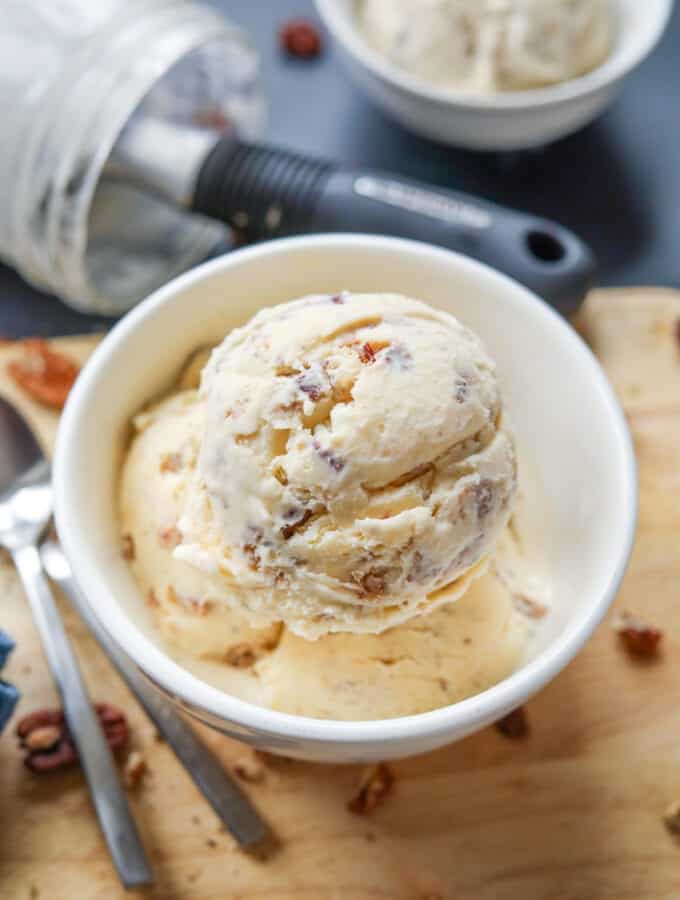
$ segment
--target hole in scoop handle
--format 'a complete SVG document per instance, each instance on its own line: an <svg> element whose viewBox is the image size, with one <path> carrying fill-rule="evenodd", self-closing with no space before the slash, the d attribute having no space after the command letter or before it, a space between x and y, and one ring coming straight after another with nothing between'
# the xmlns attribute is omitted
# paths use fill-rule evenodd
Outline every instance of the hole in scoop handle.
<svg viewBox="0 0 680 900"><path fill-rule="evenodd" d="M575 312L592 283L595 267L591 251L576 235L558 224L473 197L382 172L342 168L279 149L245 144L229 133L214 146L202 164L195 186L192 207L198 213L222 220L237 229L244 230L250 240L313 232L357 232L398 236L427 242L469 255L517 279L565 315Z"/></svg>

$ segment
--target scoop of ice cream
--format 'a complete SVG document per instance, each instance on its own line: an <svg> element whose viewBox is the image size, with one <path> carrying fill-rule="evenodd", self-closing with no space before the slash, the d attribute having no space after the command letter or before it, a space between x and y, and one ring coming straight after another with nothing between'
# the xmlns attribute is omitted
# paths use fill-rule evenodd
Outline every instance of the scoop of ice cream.
<svg viewBox="0 0 680 900"><path fill-rule="evenodd" d="M246 326L231 333L214 352L204 371L200 395L205 406L200 457L179 525L182 539L174 557L239 587L237 598L255 623L282 621L294 632L312 638L333 631L378 632L454 598L478 573L510 514L516 483L515 447L502 423L500 394L494 366L477 337L448 314L398 295L342 295L309 297L260 311ZM450 584L449 593L427 596Z"/></svg>
<svg viewBox="0 0 680 900"><path fill-rule="evenodd" d="M122 470L120 488L120 516L124 550L161 633L172 646L193 656L220 661L237 666L243 665L247 647L247 661L254 662L258 654L275 642L280 629L276 626L255 630L240 611L238 601L224 602L224 593L239 589L174 558L173 551L180 539L178 522L191 475L195 467L203 428L204 408L193 391L180 393L158 404L135 419L135 432Z"/></svg>
<svg viewBox="0 0 680 900"><path fill-rule="evenodd" d="M417 714L453 703L487 689L509 675L520 664L527 638L527 619L515 608L511 594L495 576L487 574L475 582L463 597L454 602L448 602L428 615L415 618L379 635L331 634L311 642L286 631L278 647L257 662L255 668L261 687L261 703L272 709L298 715L345 720L370 720Z"/></svg>
<svg viewBox="0 0 680 900"><path fill-rule="evenodd" d="M564 81L584 74L603 62L611 48L613 27L609 0L359 0L358 23L366 41L393 63L418 77L438 85L481 93L527 89Z"/></svg>

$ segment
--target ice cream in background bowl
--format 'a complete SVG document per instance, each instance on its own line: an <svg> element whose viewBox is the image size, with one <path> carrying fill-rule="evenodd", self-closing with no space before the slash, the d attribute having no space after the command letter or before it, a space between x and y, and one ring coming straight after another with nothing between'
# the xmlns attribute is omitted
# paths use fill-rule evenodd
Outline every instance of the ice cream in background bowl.
<svg viewBox="0 0 680 900"><path fill-rule="evenodd" d="M654 48L667 26L674 0L515 0L315 0L316 7L331 35L351 77L384 112L417 134L458 147L476 150L517 150L541 146L577 131L598 116L614 100L624 81Z"/></svg>
<svg viewBox="0 0 680 900"><path fill-rule="evenodd" d="M520 286L470 260L417 243L359 236L331 236L275 242L236 253L182 277L128 315L103 342L81 376L62 419L55 464L58 529L75 571L99 619L151 679L197 718L264 748L309 759L340 761L383 758L429 750L489 723L525 700L573 657L609 605L628 557L635 516L635 483L629 439L618 407L596 362L568 326ZM326 451L370 446L373 466L379 446L359 439L361 422L381 419L373 407L359 417L362 385L377 386L403 418L389 467L385 503L381 508L361 467L345 460L346 484ZM439 490L460 530L441 531L449 550L450 582L443 561L414 579L411 536L425 548L440 546L419 528ZM472 427L477 440L448 468L429 428L439 414L447 449ZM287 529L288 489L326 508L311 514L300 531ZM241 378L243 410L259 427L236 428L230 383ZM368 559L391 570L367 588L352 573ZM490 504L469 503L475 485L490 477L497 491ZM414 403L416 375L422 364L438 388ZM382 358L403 343L418 368L402 369ZM420 330L451 348L448 356L419 350ZM338 553L329 569L314 554L327 533ZM352 528L375 523L377 542L358 548ZM379 610L390 614L403 580L409 600L386 627ZM261 536L247 546L243 533L259 503ZM486 467L495 444L506 448L507 462ZM205 423L221 409L224 415L209 444ZM392 522L401 553L394 555L384 528ZM307 607L291 602L311 580ZM353 398L332 392L346 375ZM353 496L347 521L334 502ZM318 583L333 585L327 610ZM197 501L215 508L207 518L196 514ZM224 485L230 467L239 471L238 485ZM464 562L459 556L477 537L480 543ZM379 315L355 318L360 303ZM292 562L284 558L295 537L300 537ZM436 460L435 477L417 469ZM286 579L277 578L276 559L283 559ZM392 379L405 378L403 393L392 389ZM229 520L233 489L240 505ZM455 399L463 365L466 385ZM307 451L296 445L313 431ZM282 404L289 419L274 421ZM355 475L363 493L352 494ZM92 417L93 404L107 415Z"/></svg>
<svg viewBox="0 0 680 900"><path fill-rule="evenodd" d="M615 25L611 0L356 0L357 23L364 39L390 62L426 82L459 91L483 94L531 89L567 81L591 71L605 60L613 45Z"/></svg>

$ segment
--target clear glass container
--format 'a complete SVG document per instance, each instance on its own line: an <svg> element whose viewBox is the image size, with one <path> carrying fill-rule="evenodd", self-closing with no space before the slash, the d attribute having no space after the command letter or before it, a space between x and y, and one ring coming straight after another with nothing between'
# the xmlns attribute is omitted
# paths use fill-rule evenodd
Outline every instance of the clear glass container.
<svg viewBox="0 0 680 900"><path fill-rule="evenodd" d="M119 314L179 272L211 253L227 235L222 225L196 217L117 178L109 162L125 125L135 116L151 115L157 121L220 132L231 122L249 139L260 136L266 116L257 55L243 34L212 9L187 0L2 0L2 24L0 28L0 194L0 257L31 282L84 311Z"/></svg>

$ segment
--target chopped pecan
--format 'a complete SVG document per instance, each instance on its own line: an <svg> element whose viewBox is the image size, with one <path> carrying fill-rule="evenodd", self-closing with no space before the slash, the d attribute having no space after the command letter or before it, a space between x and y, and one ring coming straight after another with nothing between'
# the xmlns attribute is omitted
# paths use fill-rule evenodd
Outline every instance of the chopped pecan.
<svg viewBox="0 0 680 900"><path fill-rule="evenodd" d="M323 460L337 473L341 472L344 468L345 464L343 460L335 455L330 449L324 449L323 450L318 440L313 440L313 446L322 460Z"/></svg>
<svg viewBox="0 0 680 900"><path fill-rule="evenodd" d="M373 341L365 342L358 347L358 353L360 361L364 364L367 365L374 363L376 358L376 354L381 350L390 346L390 342L383 340L375 340Z"/></svg>
<svg viewBox="0 0 680 900"><path fill-rule="evenodd" d="M249 668L256 662L256 655L253 646L246 642L242 642L229 647L225 655L225 663L236 668Z"/></svg>
<svg viewBox="0 0 680 900"><path fill-rule="evenodd" d="M341 293L335 294L330 297L330 302L337 305L341 305L345 303L344 295Z"/></svg>
<svg viewBox="0 0 680 900"><path fill-rule="evenodd" d="M288 55L302 59L312 59L318 57L322 51L322 42L320 33L317 27L306 19L292 19L281 27L279 35L282 48Z"/></svg>
<svg viewBox="0 0 680 900"><path fill-rule="evenodd" d="M676 837L680 837L680 802L675 802L669 806L663 816L664 823L669 833Z"/></svg>
<svg viewBox="0 0 680 900"><path fill-rule="evenodd" d="M288 479L287 474L284 468L280 465L275 465L273 472L274 476L279 483L283 486L288 486Z"/></svg>
<svg viewBox="0 0 680 900"><path fill-rule="evenodd" d="M285 515L286 518L293 515L298 515L298 518L294 521L281 527L280 534L283 540L288 540L317 514L314 509L309 508L302 510L293 509L287 511Z"/></svg>
<svg viewBox="0 0 680 900"><path fill-rule="evenodd" d="M495 723L496 729L507 738L514 739L522 739L528 736L530 732L529 722L524 707L520 706L513 710Z"/></svg>
<svg viewBox="0 0 680 900"><path fill-rule="evenodd" d="M250 783L258 783L262 782L265 776L265 768L260 758L253 753L242 757L233 765L233 770L236 775L243 780Z"/></svg>
<svg viewBox="0 0 680 900"><path fill-rule="evenodd" d="M280 377L288 377L295 376L300 374L300 369L297 368L285 363L280 363L282 364L277 365L275 370L275 374Z"/></svg>
<svg viewBox="0 0 680 900"><path fill-rule="evenodd" d="M356 792L348 802L347 807L349 811L358 814L367 814L371 812L384 801L392 789L394 782L394 775L392 770L386 763L380 763L363 770Z"/></svg>
<svg viewBox="0 0 680 900"><path fill-rule="evenodd" d="M164 474L169 473L176 473L182 469L183 465L182 455L177 452L173 452L169 453L165 453L161 456L160 465L160 472Z"/></svg>
<svg viewBox="0 0 680 900"><path fill-rule="evenodd" d="M618 633L626 649L632 656L649 659L656 657L659 653L663 632L659 629L639 619L624 610L617 617L614 624L614 628Z"/></svg>
<svg viewBox="0 0 680 900"><path fill-rule="evenodd" d="M148 772L148 767L145 759L139 751L135 750L129 753L124 765L123 774L126 786L130 789L134 789L138 787L144 775Z"/></svg>
<svg viewBox="0 0 680 900"><path fill-rule="evenodd" d="M487 479L483 479L475 486L474 491L478 518L481 520L488 516L493 507L494 497L493 483Z"/></svg>
<svg viewBox="0 0 680 900"><path fill-rule="evenodd" d="M318 376L313 373L302 373L296 380L299 389L309 397L311 401L316 403L323 395L324 389Z"/></svg>
<svg viewBox="0 0 680 900"><path fill-rule="evenodd" d="M373 595L383 594L386 589L386 579L387 571L383 568L376 568L362 575L359 581L361 587L366 594Z"/></svg>
<svg viewBox="0 0 680 900"><path fill-rule="evenodd" d="M253 570L258 570L261 562L259 553L255 545L250 543L248 543L243 546L243 551L248 563L249 568Z"/></svg>
<svg viewBox="0 0 680 900"><path fill-rule="evenodd" d="M134 539L131 533L124 533L121 538L121 555L123 559L130 562L135 560L136 556L135 544Z"/></svg>
<svg viewBox="0 0 680 900"><path fill-rule="evenodd" d="M146 604L151 608L158 608L160 605L157 595L154 589L150 588L147 592L146 599Z"/></svg>
<svg viewBox="0 0 680 900"><path fill-rule="evenodd" d="M548 610L546 606L524 593L513 593L513 603L518 612L531 619L541 619L546 615Z"/></svg>
<svg viewBox="0 0 680 900"><path fill-rule="evenodd" d="M74 742L67 725L62 710L45 710L37 711L26 716L18 723L16 731L21 747L27 751L24 760L26 767L33 772L38 773L66 767L78 763L78 758ZM122 712L109 704L99 703L94 706L111 749L117 751L125 746L128 736L128 728L126 718Z"/></svg>
<svg viewBox="0 0 680 900"><path fill-rule="evenodd" d="M160 530L158 534L159 540L161 547L171 550L178 546L182 540L182 532L174 525Z"/></svg>
<svg viewBox="0 0 680 900"><path fill-rule="evenodd" d="M30 339L22 342L24 353L20 358L12 360L7 364L7 371L11 378L35 400L41 404L53 409L62 409L70 391L79 373L79 368L75 362L68 357L51 349L43 339Z"/></svg>

